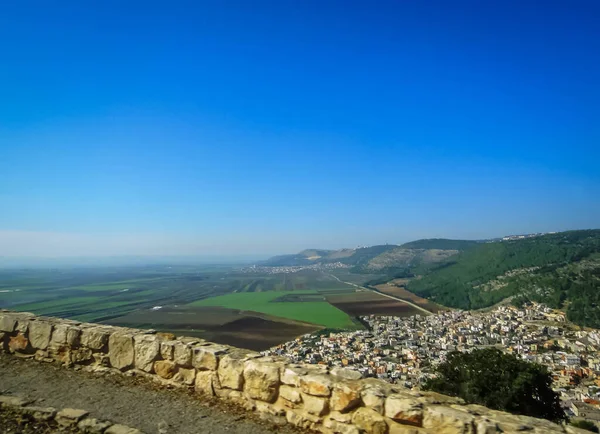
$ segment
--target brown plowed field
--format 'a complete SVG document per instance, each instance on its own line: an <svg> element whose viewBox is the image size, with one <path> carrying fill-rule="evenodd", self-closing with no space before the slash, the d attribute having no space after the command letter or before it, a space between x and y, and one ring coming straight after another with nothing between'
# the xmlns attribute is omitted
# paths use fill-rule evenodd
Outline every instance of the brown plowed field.
<svg viewBox="0 0 600 434"><path fill-rule="evenodd" d="M255 317L245 317L223 325L215 327L204 332L204 337L209 340L216 342L257 351L264 350L295 338L296 337L304 334L313 332L320 329L320 327L307 325L299 323L274 321L265 318Z"/></svg>
<svg viewBox="0 0 600 434"><path fill-rule="evenodd" d="M154 311L145 310L132 313L108 322L114 325L141 328L150 328L160 331L169 332L179 335L203 338L213 342L259 351L264 350L301 335L319 330L321 327L282 318L275 318L264 314L219 307L192 307L187 306L179 308L166 308Z"/></svg>
<svg viewBox="0 0 600 434"><path fill-rule="evenodd" d="M397 279L386 284L376 285L375 288L381 292L400 298L405 299L424 308L434 313L444 309L444 308L428 300L418 296L406 290L404 286L408 281L405 279Z"/></svg>
<svg viewBox="0 0 600 434"><path fill-rule="evenodd" d="M335 295L327 297L328 302L343 311L352 316L369 315L410 316L421 313L418 310L405 303L381 296L369 291L362 291L349 294Z"/></svg>

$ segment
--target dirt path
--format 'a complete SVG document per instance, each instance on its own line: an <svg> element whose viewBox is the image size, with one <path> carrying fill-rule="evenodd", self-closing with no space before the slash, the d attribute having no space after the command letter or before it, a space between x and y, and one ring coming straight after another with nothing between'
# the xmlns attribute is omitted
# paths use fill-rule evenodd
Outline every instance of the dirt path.
<svg viewBox="0 0 600 434"><path fill-rule="evenodd" d="M289 434L299 432L289 427L276 427L271 424L257 420L252 414L226 407L220 403L204 401L184 391L159 388L154 384L144 379L113 374L96 374L73 370L31 360L24 360L5 354L0 354L0 393L36 400L34 405L61 408L72 407L89 411L92 417L103 419L137 428L148 434L157 434L159 424L167 423L167 434L263 434L282 433Z"/></svg>

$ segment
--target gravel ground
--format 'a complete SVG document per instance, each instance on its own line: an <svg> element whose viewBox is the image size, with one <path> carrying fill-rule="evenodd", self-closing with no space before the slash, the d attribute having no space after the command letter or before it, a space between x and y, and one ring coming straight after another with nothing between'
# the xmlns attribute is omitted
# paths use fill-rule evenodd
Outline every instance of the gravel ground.
<svg viewBox="0 0 600 434"><path fill-rule="evenodd" d="M23 418L21 414L4 409L0 409L0 433L5 434L53 434L58 433L65 434L69 433L73 434L76 432L63 427L59 427L57 423L53 421L47 422L43 422L33 421L27 418Z"/></svg>
<svg viewBox="0 0 600 434"><path fill-rule="evenodd" d="M167 424L167 434L269 434L274 433L291 434L300 432L290 427L277 427L269 423L258 420L255 415L219 402L203 400L183 390L172 390L161 388L147 379L111 374L98 374L78 371L32 360L25 360L5 354L0 354L0 394L9 394L36 401L34 405L54 407L60 409L69 407L88 410L94 418L103 419L137 428L149 434L157 434L159 425ZM0 413L0 424L4 419L0 432L7 433L52 432L43 430L36 431L18 430L18 423L7 423L12 418L8 412Z"/></svg>

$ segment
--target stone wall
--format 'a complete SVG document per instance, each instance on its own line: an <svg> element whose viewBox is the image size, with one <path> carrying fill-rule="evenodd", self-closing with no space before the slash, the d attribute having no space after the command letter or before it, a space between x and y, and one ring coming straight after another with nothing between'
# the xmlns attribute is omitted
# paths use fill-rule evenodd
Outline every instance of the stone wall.
<svg viewBox="0 0 600 434"><path fill-rule="evenodd" d="M358 434L444 434L541 433L586 433L578 429L524 416L517 416L474 405L466 405L460 399L429 392L413 391L375 379L361 379L358 373L351 370L314 365L291 364L287 359L278 357L263 357L258 353L187 337L176 337L171 334L85 323L61 319L36 316L32 314L0 311L0 349L24 357L71 366L79 365L90 371L114 371L147 375L165 384L194 389L200 399L209 396L235 403L277 424L289 424L323 433Z"/></svg>

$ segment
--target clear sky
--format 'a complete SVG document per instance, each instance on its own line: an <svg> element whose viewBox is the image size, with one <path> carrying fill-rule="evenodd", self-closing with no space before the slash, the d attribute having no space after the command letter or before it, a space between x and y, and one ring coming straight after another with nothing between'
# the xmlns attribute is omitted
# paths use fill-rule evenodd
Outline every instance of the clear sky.
<svg viewBox="0 0 600 434"><path fill-rule="evenodd" d="M154 1L23 1L4 2L0 11L0 256L262 254L291 252L307 247L329 248L399 242L425 237L482 238L517 233L600 227L600 4L597 0L381 1L276 0Z"/></svg>

